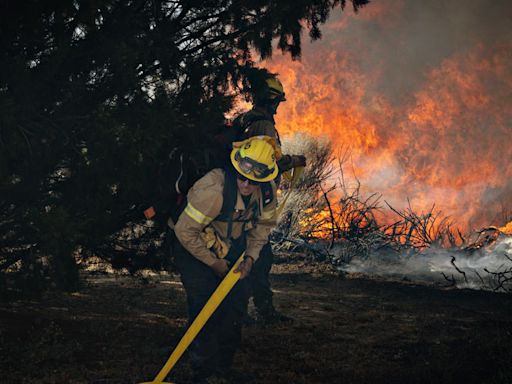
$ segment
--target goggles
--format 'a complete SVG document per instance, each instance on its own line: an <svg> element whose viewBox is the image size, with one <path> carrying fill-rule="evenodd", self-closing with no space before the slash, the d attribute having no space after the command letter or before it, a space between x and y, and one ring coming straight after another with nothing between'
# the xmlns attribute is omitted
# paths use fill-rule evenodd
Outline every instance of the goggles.
<svg viewBox="0 0 512 384"><path fill-rule="evenodd" d="M240 180L242 182L249 181L247 182L251 185L260 185L261 183L257 181L253 180L250 179L240 174L237 175L238 180Z"/></svg>
<svg viewBox="0 0 512 384"><path fill-rule="evenodd" d="M284 92L282 93L272 90L270 90L267 95L267 100L277 103L278 102L286 101L286 97Z"/></svg>
<svg viewBox="0 0 512 384"><path fill-rule="evenodd" d="M272 101L277 101L282 102L286 101L285 93L280 93L276 91L271 90L269 94Z"/></svg>
<svg viewBox="0 0 512 384"><path fill-rule="evenodd" d="M263 179L271 175L274 171L274 167L269 168L264 164L258 162L250 158L241 156L240 151L235 153L235 160L240 168L241 171L247 174L252 174L258 179Z"/></svg>

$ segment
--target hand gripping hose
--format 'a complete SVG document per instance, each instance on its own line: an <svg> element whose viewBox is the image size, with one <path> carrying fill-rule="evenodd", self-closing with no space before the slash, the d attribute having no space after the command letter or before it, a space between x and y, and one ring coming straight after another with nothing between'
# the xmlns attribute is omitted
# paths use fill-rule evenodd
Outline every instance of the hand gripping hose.
<svg viewBox="0 0 512 384"><path fill-rule="evenodd" d="M188 347L192 342L218 307L240 278L240 273L235 271L244 258L245 252L241 255L227 274L213 293L200 312L189 327L161 370L151 382L145 382L140 384L174 384L172 383L163 381Z"/></svg>

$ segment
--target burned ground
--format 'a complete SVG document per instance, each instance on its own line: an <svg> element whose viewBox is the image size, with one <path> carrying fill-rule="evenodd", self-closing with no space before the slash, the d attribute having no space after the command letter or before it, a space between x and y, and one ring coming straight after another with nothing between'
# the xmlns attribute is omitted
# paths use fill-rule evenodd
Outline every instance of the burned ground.
<svg viewBox="0 0 512 384"><path fill-rule="evenodd" d="M265 327L256 325L245 328L243 346L236 358L236 365L253 376L254 383L511 383L512 376L512 296L480 291L447 289L403 282L393 282L359 276L341 276L331 269L297 263L274 265L272 277L276 303L280 310L294 317L294 323ZM177 277L171 274L136 277L99 273L85 273L82 291L73 294L49 293L36 300L20 300L0 305L0 362L2 383L136 383L153 379L186 328L186 308L184 291ZM191 371L185 357L173 371L172 379L177 383L187 383Z"/></svg>

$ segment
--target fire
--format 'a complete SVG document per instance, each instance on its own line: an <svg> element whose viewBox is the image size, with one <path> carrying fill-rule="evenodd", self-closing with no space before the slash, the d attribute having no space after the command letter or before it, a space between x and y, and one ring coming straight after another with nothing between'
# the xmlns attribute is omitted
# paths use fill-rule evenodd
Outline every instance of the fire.
<svg viewBox="0 0 512 384"><path fill-rule="evenodd" d="M330 237L332 233L332 229L331 216L329 210L326 208L322 210L318 211L318 209L313 208L309 208L304 211L304 218L300 220L299 225L303 234L310 237L317 238L326 239Z"/></svg>
<svg viewBox="0 0 512 384"><path fill-rule="evenodd" d="M364 193L378 192L393 206L404 207L408 198L414 208L421 212L434 204L445 214L453 218L460 227L470 230L493 222L503 207L512 207L512 151L511 128L512 44L506 41L491 40L477 34L461 50L455 45L450 52L429 52L437 46L423 47L409 44L402 33L408 25L405 17L397 17L403 12L413 12L407 7L421 7L396 0L388 7L370 5L358 15L344 15L326 26L323 40L304 46L302 62L290 62L288 57L277 58L261 64L279 75L286 88L287 100L280 108L276 119L278 128L283 136L301 132L330 138L335 149L351 147L354 174L360 181ZM375 31L375 41L359 36L368 30ZM432 62L419 63L415 56L422 55ZM401 54L410 56L407 62L402 62ZM392 49L378 45L389 44Z"/></svg>
<svg viewBox="0 0 512 384"><path fill-rule="evenodd" d="M512 235L512 221L511 221L504 226L497 229L501 232L508 235Z"/></svg>

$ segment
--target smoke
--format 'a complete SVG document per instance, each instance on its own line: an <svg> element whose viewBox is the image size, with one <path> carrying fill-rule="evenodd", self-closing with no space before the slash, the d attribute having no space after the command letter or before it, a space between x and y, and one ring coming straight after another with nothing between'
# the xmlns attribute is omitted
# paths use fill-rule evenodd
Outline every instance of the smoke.
<svg viewBox="0 0 512 384"><path fill-rule="evenodd" d="M409 256L405 254L398 255L394 253L386 256L381 252L372 254L363 260L355 258L349 263L340 267L344 272L361 273L411 281L447 285L451 284L450 280L455 281L458 288L487 289L494 289L500 284L490 272L497 272L508 273L508 277L512 277L512 237L500 238L492 251L486 250L472 254L461 252L448 251L444 249L431 249ZM512 280L503 287L508 290L512 290Z"/></svg>
<svg viewBox="0 0 512 384"><path fill-rule="evenodd" d="M342 27L332 27L325 39L334 42L331 46L337 51L348 51L364 72L374 73L377 66L381 73L372 85L372 90L384 93L390 101L401 104L413 95L424 86L425 75L433 69L440 67L445 59L455 54L467 52L479 44L491 47L500 42L506 43L511 41L512 33L510 26L512 11L511 3L507 0L497 1L476 0L461 2L456 0L446 1L439 0L423 1L376 1L357 15L352 15ZM339 21L346 15L339 15ZM346 37L340 39L339 33Z"/></svg>
<svg viewBox="0 0 512 384"><path fill-rule="evenodd" d="M512 207L512 91L512 27L512 2L505 0L488 1L484 0L381 1L375 0L357 14L347 11L332 18L325 27L322 41L304 45L302 61L290 63L287 58L277 57L263 64L280 74L286 88L288 101L281 106L277 116L278 129L284 135L305 131L316 136L326 136L331 140L335 149L351 148L355 175L366 192L381 192L384 199L402 208L409 198L413 206L423 211L435 203L441 210L467 229L490 224L501 225L511 217L503 217L502 212Z"/></svg>

